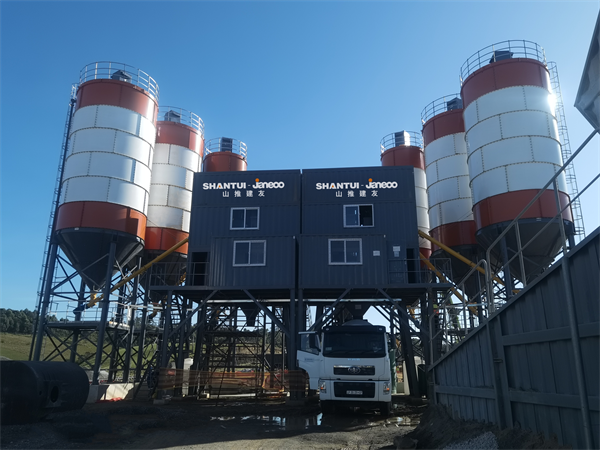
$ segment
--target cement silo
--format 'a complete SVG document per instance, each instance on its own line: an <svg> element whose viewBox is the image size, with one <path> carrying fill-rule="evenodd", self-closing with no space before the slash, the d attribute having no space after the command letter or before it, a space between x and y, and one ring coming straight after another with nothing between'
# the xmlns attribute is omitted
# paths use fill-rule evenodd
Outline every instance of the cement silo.
<svg viewBox="0 0 600 450"><path fill-rule="evenodd" d="M437 99L424 108L421 115L423 126L423 135L429 208L430 234L433 238L475 263L481 251L475 237L476 229L472 211L472 197L470 187L462 103L459 93ZM452 257L445 251L434 245L432 257L452 258L452 278L455 283L459 283L471 268L464 263ZM478 291L476 283L467 283L468 295Z"/></svg>
<svg viewBox="0 0 600 450"><path fill-rule="evenodd" d="M544 51L539 45L526 41L506 41L480 50L467 60L461 68L461 96L463 101L470 181L473 194L473 210L477 231L477 240L486 249L557 172L562 164L559 139ZM552 261L560 246L560 228L558 223L551 223L545 230L541 231L558 213L555 195L560 199L560 209L564 208L569 202L564 175L558 178L557 194L550 187L519 220L519 231L522 243L541 233L523 252L525 279L535 276ZM493 249L495 256L501 261L514 255L518 246L513 229L500 244ZM568 234L574 232L570 208L561 213ZM523 278L519 259L515 258L510 266L513 277Z"/></svg>
<svg viewBox="0 0 600 450"><path fill-rule="evenodd" d="M193 175L201 169L202 158L204 150L204 125L202 119L194 113L181 108L162 105L159 109L159 117L153 163L148 212L148 221L145 246L143 254L143 264L147 263L188 237L192 194ZM171 253L152 269L151 280L143 276L142 284L175 285L183 280L187 259L188 245L184 244Z"/></svg>
<svg viewBox="0 0 600 450"><path fill-rule="evenodd" d="M380 158L382 166L414 166L415 192L417 208L417 221L419 230L429 235L429 224L427 190L427 185L425 171L425 163L421 133L410 131L401 131L385 136L380 142L381 154ZM427 240L419 237L419 248L421 253L428 258L431 256L431 243Z"/></svg>
<svg viewBox="0 0 600 450"><path fill-rule="evenodd" d="M203 172L239 171L247 171L247 147L245 143L231 138L222 137L209 140L206 145L203 167Z"/></svg>
<svg viewBox="0 0 600 450"><path fill-rule="evenodd" d="M155 141L159 91L156 82L145 72L121 63L100 62L87 65L81 71L64 170L61 195L56 222L56 235L62 249L90 289L97 289L104 284L108 269L106 258L114 242L114 262L124 265L143 248L145 238L152 162Z"/></svg>
<svg viewBox="0 0 600 450"><path fill-rule="evenodd" d="M193 174L200 170L204 148L204 125L200 117L193 113L180 108L168 107L160 107L153 163L148 212L148 222L146 234L145 252L149 257L160 254L187 237L189 233L189 223L191 204ZM183 245L174 253L184 258L187 253L187 245Z"/></svg>

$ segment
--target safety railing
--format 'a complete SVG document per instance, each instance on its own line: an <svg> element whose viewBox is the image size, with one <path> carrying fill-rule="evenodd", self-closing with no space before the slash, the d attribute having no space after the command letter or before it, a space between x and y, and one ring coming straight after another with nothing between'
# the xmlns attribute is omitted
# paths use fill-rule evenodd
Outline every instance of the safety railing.
<svg viewBox="0 0 600 450"><path fill-rule="evenodd" d="M114 79L120 81L128 82L143 89L158 102L159 100L159 87L155 80L147 73L137 68L126 64L108 61L101 61L88 64L80 71L80 75L79 84L96 79Z"/></svg>
<svg viewBox="0 0 600 450"><path fill-rule="evenodd" d="M231 138L222 137L220 138L214 138L206 142L205 147L205 151L204 155L205 157L209 154L215 152L230 152L241 155L245 159L247 156L247 146L244 142Z"/></svg>
<svg viewBox="0 0 600 450"><path fill-rule="evenodd" d="M394 133L392 133L383 137L380 143L380 149L382 153L391 148L402 146L412 146L422 148L423 146L422 136L420 132L410 131L403 131L405 130Z"/></svg>
<svg viewBox="0 0 600 450"><path fill-rule="evenodd" d="M431 361L436 360L435 356L441 356L462 340L488 317L490 309L490 298L484 276L479 272L480 267L484 272L488 273L488 265L485 260L481 260L471 268L469 272L450 290L440 298L434 308L434 314L429 317L429 330L431 330ZM467 284L474 285L480 290L467 289ZM437 347L437 355L434 354ZM469 297L465 296L468 291Z"/></svg>
<svg viewBox="0 0 600 450"><path fill-rule="evenodd" d="M431 277L429 270L422 267L419 259L392 259L388 261L388 284L395 284L425 283L432 278Z"/></svg>
<svg viewBox="0 0 600 450"><path fill-rule="evenodd" d="M196 262L189 264L189 273L187 277L187 284L194 286L203 286L207 285L209 280L208 277L209 266L210 262L208 260L201 262Z"/></svg>
<svg viewBox="0 0 600 450"><path fill-rule="evenodd" d="M437 99L432 102L423 109L421 113L421 121L423 125L429 120L437 115L442 113L448 111L456 109L462 109L463 103L461 98L460 93L457 93L444 96Z"/></svg>
<svg viewBox="0 0 600 450"><path fill-rule="evenodd" d="M158 120L161 121L166 121L178 123L185 125L200 131L201 135L204 136L204 124L201 118L197 114L179 107L167 106L160 106Z"/></svg>
<svg viewBox="0 0 600 450"><path fill-rule="evenodd" d="M431 330L431 344L429 347L431 361L435 361L465 339L467 335L477 327L480 323L473 321L474 316L467 312L468 307L460 303L456 304L447 304L439 306L429 318L429 330ZM484 306L481 304L472 303L470 307L479 307Z"/></svg>
<svg viewBox="0 0 600 450"><path fill-rule="evenodd" d="M177 286L183 284L187 277L186 267L186 263L178 262L157 262L152 265L146 273L148 280L147 286L159 287L164 286Z"/></svg>
<svg viewBox="0 0 600 450"><path fill-rule="evenodd" d="M471 55L461 67L460 78L461 85L468 76L485 65L505 59L516 58L524 58L533 59L546 64L545 50L535 42L524 40L508 40L493 44L482 49Z"/></svg>
<svg viewBox="0 0 600 450"><path fill-rule="evenodd" d="M75 323L100 322L102 314L102 308L97 308L81 309L82 305L86 303L90 299L80 300L64 298L59 300L55 297L48 312L49 317L53 316L58 320L55 322L48 321L48 326L53 327L67 326L71 323ZM117 299L111 299L108 306L108 324L114 326L129 326L133 319L133 311L142 307L141 305L132 305L129 301Z"/></svg>

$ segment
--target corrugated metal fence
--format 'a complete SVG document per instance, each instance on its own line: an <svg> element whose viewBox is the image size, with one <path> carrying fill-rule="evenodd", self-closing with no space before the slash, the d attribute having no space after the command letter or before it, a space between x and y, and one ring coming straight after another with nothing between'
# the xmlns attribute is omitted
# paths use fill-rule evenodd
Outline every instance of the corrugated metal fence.
<svg viewBox="0 0 600 450"><path fill-rule="evenodd" d="M510 301L462 342L432 366L434 389L433 402L447 406L454 416L463 419L495 423L501 427L518 427L543 434L548 438L556 437L559 443L571 445L575 448L600 448L599 426L600 422L600 251L599 228L571 252ZM568 310L568 293L565 281L570 278L575 316L571 322ZM570 323L578 323L575 328Z"/></svg>

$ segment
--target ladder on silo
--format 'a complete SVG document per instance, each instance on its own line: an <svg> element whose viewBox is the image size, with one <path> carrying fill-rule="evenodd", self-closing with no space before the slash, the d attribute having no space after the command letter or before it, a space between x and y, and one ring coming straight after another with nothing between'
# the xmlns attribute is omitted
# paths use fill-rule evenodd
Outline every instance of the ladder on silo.
<svg viewBox="0 0 600 450"><path fill-rule="evenodd" d="M563 164L572 156L572 153L567 129L563 102L558 75L557 66L555 62L548 62L547 66L550 74L551 88L555 96L556 104L555 114L556 116L562 156ZM585 236L584 224L580 201L578 197L579 193L574 168L573 161L565 167L565 176L571 200L571 209L573 214L575 239L578 244Z"/></svg>
<svg viewBox="0 0 600 450"><path fill-rule="evenodd" d="M38 324L39 320L45 320L45 318L41 318L40 314L43 296L44 282L47 276L48 269L50 258L50 246L55 225L55 216L59 205L64 165L68 148L71 121L76 101L76 97L77 85L72 85L68 110L65 122L65 129L62 142L57 174L49 220L46 238L40 277L37 293L38 297L36 308L36 314L32 331L32 341L30 349L29 360L31 360L33 355L34 345L36 339ZM43 340L43 335L39 337ZM42 355L44 351L42 348Z"/></svg>

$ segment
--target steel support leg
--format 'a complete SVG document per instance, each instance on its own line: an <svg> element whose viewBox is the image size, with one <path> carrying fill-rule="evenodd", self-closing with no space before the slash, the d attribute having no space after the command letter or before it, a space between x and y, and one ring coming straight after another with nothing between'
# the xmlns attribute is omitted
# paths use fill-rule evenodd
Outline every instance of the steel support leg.
<svg viewBox="0 0 600 450"><path fill-rule="evenodd" d="M106 328L108 317L110 302L110 298L112 274L116 250L116 241L111 242L108 256L103 297L100 303L102 309L101 312L101 317L98 329L98 335L96 355L94 363L92 385L99 385L99 374L101 366Z"/></svg>
<svg viewBox="0 0 600 450"><path fill-rule="evenodd" d="M160 364L159 368L164 368L168 366L169 361L170 357L168 350L169 346L169 337L171 326L171 315L172 299L173 295L171 289L168 292L165 310L163 312L163 316L164 320L162 337L160 359L159 357Z"/></svg>
<svg viewBox="0 0 600 450"><path fill-rule="evenodd" d="M394 314L390 314L389 321L391 345L390 354L391 378L392 385L391 386L391 393L396 395L397 391L396 368L396 333L394 319Z"/></svg>
<svg viewBox="0 0 600 450"><path fill-rule="evenodd" d="M276 331L275 322L271 320L270 337L270 353L271 357L270 374L270 383L269 387L272 389L274 386L274 375L273 371L275 367L275 348L276 342L275 335ZM276 307L272 306L272 312L273 316L276 316L275 312L275 308Z"/></svg>
<svg viewBox="0 0 600 450"><path fill-rule="evenodd" d="M296 299L296 290L292 288L290 298L289 319L289 323L290 337L289 342L288 367L290 371L296 370L296 347L297 336L296 317L297 304Z"/></svg>
<svg viewBox="0 0 600 450"><path fill-rule="evenodd" d="M400 329L402 352L406 369L405 378L405 382L408 381L410 392L410 396L420 397L421 393L419 391L414 355L409 325L408 321L404 318L408 315L405 305L399 305L403 310L399 316L401 324Z"/></svg>
<svg viewBox="0 0 600 450"><path fill-rule="evenodd" d="M72 363L76 363L77 350L78 346L78 342L80 335L81 331L79 329L75 329L73 332L71 348L70 361ZM80 283L80 287L78 295L78 307L75 311L75 321L81 321L81 311L79 307L83 304L85 295L85 284L83 278Z"/></svg>
<svg viewBox="0 0 600 450"><path fill-rule="evenodd" d="M48 266L46 273L46 277L44 281L44 292L38 316L37 338L35 344L33 356L33 361L40 361L42 344L45 336L46 322L47 311L49 306L56 261L58 250L58 244L52 243L49 252L50 254Z"/></svg>
<svg viewBox="0 0 600 450"><path fill-rule="evenodd" d="M140 382L143 375L142 374L145 347L146 329L147 313L147 309L149 301L149 292L146 290L144 294L143 307L142 311L140 328L138 336L138 349L135 378L136 382Z"/></svg>
<svg viewBox="0 0 600 450"><path fill-rule="evenodd" d="M131 361L133 342L133 338L135 330L135 318L137 310L132 307L131 313L128 317L128 322L129 330L126 341L126 348L123 372L123 382L127 383L130 375ZM139 277L136 277L133 281L133 286L131 298L129 300L129 304L133 306L137 305L137 297L139 285ZM137 262L137 267L141 267L141 257L138 257Z"/></svg>
<svg viewBox="0 0 600 450"><path fill-rule="evenodd" d="M501 250L503 262L503 268L505 285L506 293L506 300L510 299L513 295L513 285L511 273L508 260L509 262L508 248L506 240L506 236L501 239Z"/></svg>

